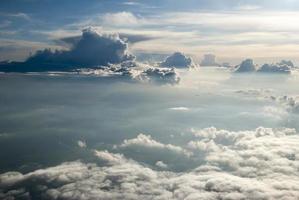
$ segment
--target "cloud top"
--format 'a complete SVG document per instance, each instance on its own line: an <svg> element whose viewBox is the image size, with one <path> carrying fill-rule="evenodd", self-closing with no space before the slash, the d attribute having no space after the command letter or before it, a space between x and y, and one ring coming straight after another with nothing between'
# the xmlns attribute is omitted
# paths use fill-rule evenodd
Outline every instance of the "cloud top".
<svg viewBox="0 0 299 200"><path fill-rule="evenodd" d="M82 30L82 36L73 41L71 48L68 50L57 50L53 51L49 49L46 49L38 51L33 55L28 58L25 62L17 63L18 62L7 63L0 66L0 71L15 71L19 72L34 71L65 71L72 70L78 68L88 68L93 67L106 66L109 64L117 64L125 61L134 60L134 56L128 53L128 43L122 39L116 34L101 34L90 28Z"/></svg>
<svg viewBox="0 0 299 200"><path fill-rule="evenodd" d="M187 68L195 66L191 58L187 56L180 52L176 52L174 53L168 57L167 57L165 61L160 64L163 67L170 67L183 68Z"/></svg>

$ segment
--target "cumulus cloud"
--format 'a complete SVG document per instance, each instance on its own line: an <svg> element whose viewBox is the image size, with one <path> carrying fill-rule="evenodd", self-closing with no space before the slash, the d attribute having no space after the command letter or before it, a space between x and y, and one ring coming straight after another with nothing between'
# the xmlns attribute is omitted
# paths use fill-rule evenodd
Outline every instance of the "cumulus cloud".
<svg viewBox="0 0 299 200"><path fill-rule="evenodd" d="M169 166L162 161L157 161L155 165L160 168L163 169L167 169L168 167Z"/></svg>
<svg viewBox="0 0 299 200"><path fill-rule="evenodd" d="M193 67L195 66L191 58L187 56L180 52L176 52L171 55L172 56L167 57L165 61L160 64L163 67L168 67L185 68Z"/></svg>
<svg viewBox="0 0 299 200"><path fill-rule="evenodd" d="M256 65L254 64L252 59L248 59L244 60L238 67L237 65L237 68L235 72L252 72L256 71Z"/></svg>
<svg viewBox="0 0 299 200"><path fill-rule="evenodd" d="M258 68L257 65L254 64L252 59L245 59L241 64L237 66L237 68L235 72L254 72L273 73L277 73L290 74L292 69L295 67L291 60L289 61L283 60L280 62L276 64L267 64L267 63Z"/></svg>
<svg viewBox="0 0 299 200"><path fill-rule="evenodd" d="M156 68L151 67L153 68L149 68L143 71L138 77L141 80L152 83L163 84L167 83L170 84L176 84L180 82L180 79L178 74L175 70L174 68L169 69L167 68L160 68L154 67Z"/></svg>
<svg viewBox="0 0 299 200"><path fill-rule="evenodd" d="M136 81L143 83L146 83L162 85L172 85L180 83L180 78L178 72L173 68L162 68L149 66L138 62L132 61L127 61L120 64L116 64L103 67L96 69L80 69L79 72L80 74L100 76L103 77L116 77L120 78L121 77L127 80Z"/></svg>
<svg viewBox="0 0 299 200"><path fill-rule="evenodd" d="M291 66L289 66L286 64L264 64L262 67L257 70L257 72L272 73L282 73L287 74L291 73Z"/></svg>
<svg viewBox="0 0 299 200"><path fill-rule="evenodd" d="M82 31L82 35L77 42L74 43L72 47L68 50L57 50L53 52L49 49L38 51L32 56L28 58L25 62L19 63L10 63L0 67L0 71L21 71L19 72L28 71L62 71L75 69L81 67L91 67L106 66L109 64L115 64L134 59L134 56L128 53L128 44L123 40L119 38L117 34L112 35L110 34L101 34L91 29L86 29Z"/></svg>
<svg viewBox="0 0 299 200"><path fill-rule="evenodd" d="M0 199L58 199L66 200L99 199L199 199L207 200L212 199L296 199L299 195L299 158L298 133L293 129L284 128L280 129L257 128L256 130L235 132L226 130L220 130L212 127L205 129L192 131L193 138L189 143L194 149L193 159L202 159L203 163L193 170L178 173L167 171L157 171L125 157L124 155L111 153L107 151L96 151L95 155L101 160L106 161L105 165L87 164L79 161L63 163L55 167L38 170L25 174L14 172L8 172L0 175ZM126 141L126 145L145 144L149 146L162 146L158 141L154 142L146 136ZM153 168L164 166L164 161L160 160L154 163ZM205 154L194 154L200 151Z"/></svg>
<svg viewBox="0 0 299 200"><path fill-rule="evenodd" d="M190 156L191 154L191 152L186 151L184 148L170 144L165 144L158 142L151 137L150 135L140 134L135 138L127 140L124 140L122 144L117 147L124 148L136 148L134 147L141 148L145 148L149 149L167 151L172 152L176 154L182 154L180 155Z"/></svg>

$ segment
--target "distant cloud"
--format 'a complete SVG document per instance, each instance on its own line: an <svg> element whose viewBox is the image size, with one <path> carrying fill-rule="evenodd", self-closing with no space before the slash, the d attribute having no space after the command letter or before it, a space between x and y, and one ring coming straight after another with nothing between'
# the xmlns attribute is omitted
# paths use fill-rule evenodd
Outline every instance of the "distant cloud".
<svg viewBox="0 0 299 200"><path fill-rule="evenodd" d="M78 140L77 143L80 148L86 148L87 146L85 141Z"/></svg>
<svg viewBox="0 0 299 200"><path fill-rule="evenodd" d="M142 72L138 78L144 81L152 83L163 84L167 83L170 84L176 84L180 82L180 79L177 73L174 68L169 69L161 68L148 68Z"/></svg>
<svg viewBox="0 0 299 200"><path fill-rule="evenodd" d="M186 107L173 107L168 109L171 109L169 110L178 111L189 111L190 109Z"/></svg>
<svg viewBox="0 0 299 200"><path fill-rule="evenodd" d="M169 166L162 161L157 161L156 164L156 166L162 169L167 169L168 167Z"/></svg>
<svg viewBox="0 0 299 200"><path fill-rule="evenodd" d="M108 13L103 15L101 19L102 19L103 23L110 26L127 26L138 25L143 23L141 19L135 16L133 13L129 12L119 12L115 13Z"/></svg>
<svg viewBox="0 0 299 200"><path fill-rule="evenodd" d="M132 60L136 57L128 53L128 44L120 38L117 34L113 35L107 35L98 33L91 29L86 29L82 31L82 36L78 40L69 50L57 50L53 52L49 49L38 51L32 56L27 59L24 63L14 63L8 64L4 66L0 66L0 71L50 71L56 70L61 71L87 67L107 66L109 64L115 64L123 62L123 61Z"/></svg>
<svg viewBox="0 0 299 200"><path fill-rule="evenodd" d="M165 61L160 64L163 67L168 67L185 68L193 67L195 66L191 58L187 56L180 52L176 52L174 53L168 57L167 57Z"/></svg>
<svg viewBox="0 0 299 200"><path fill-rule="evenodd" d="M238 67L237 66L236 72L255 72L256 70L256 65L254 63L252 59L247 59L243 61L242 62Z"/></svg>
<svg viewBox="0 0 299 200"><path fill-rule="evenodd" d="M192 154L181 147L170 144L165 144L155 141L157 140L152 139L150 135L140 134L135 138L127 140L124 140L122 144L119 145L120 148L142 148L146 148L150 149L163 151L164 150L172 152L176 154L180 154L182 155L189 156Z"/></svg>
<svg viewBox="0 0 299 200"><path fill-rule="evenodd" d="M263 8L261 6L257 5L251 5L247 4L249 5L245 5L237 6L236 8L237 10L248 11L252 11L257 10Z"/></svg>
<svg viewBox="0 0 299 200"><path fill-rule="evenodd" d="M295 67L292 61L289 61L283 60L280 62L276 64L265 64L260 67L254 64L252 59L245 59L241 64L236 67L237 68L235 72L251 72L270 73L277 73L290 74L292 69L295 68Z"/></svg>
<svg viewBox="0 0 299 200"><path fill-rule="evenodd" d="M26 20L31 20L30 16L28 14L20 12L18 13L6 13L0 12L0 16L10 17L14 18L18 18Z"/></svg>
<svg viewBox="0 0 299 200"><path fill-rule="evenodd" d="M265 64L257 70L257 72L272 73L283 73L287 74L291 73L291 67L287 65L273 64Z"/></svg>

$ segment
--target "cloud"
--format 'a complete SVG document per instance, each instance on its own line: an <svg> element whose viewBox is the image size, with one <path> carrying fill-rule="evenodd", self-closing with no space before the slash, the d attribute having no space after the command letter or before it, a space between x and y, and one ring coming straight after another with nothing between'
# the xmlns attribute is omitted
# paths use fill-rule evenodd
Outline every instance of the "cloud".
<svg viewBox="0 0 299 200"><path fill-rule="evenodd" d="M245 59L241 64L237 66L237 68L235 72L254 72L273 73L277 73L290 74L292 69L294 68L294 64L290 61L283 60L280 62L276 64L267 64L267 63L258 68L256 64L255 66L252 59Z"/></svg>
<svg viewBox="0 0 299 200"><path fill-rule="evenodd" d="M88 67L95 67L104 65L121 63L121 62L134 59L134 56L128 53L128 44L120 38L117 34L113 35L104 35L97 32L91 29L83 30L81 38L72 46L70 50L57 50L53 52L49 49L38 51L32 56L28 58L25 62L21 63L15 63L13 62L0 67L1 72L2 71L62 71L75 69L81 67L81 68Z"/></svg>
<svg viewBox="0 0 299 200"><path fill-rule="evenodd" d="M85 141L78 140L77 143L80 148L86 148L87 146Z"/></svg>
<svg viewBox="0 0 299 200"><path fill-rule="evenodd" d="M293 67L286 65L288 64L279 63L277 64L265 64L257 70L257 72L270 73L277 73L290 74L291 72L291 68Z"/></svg>
<svg viewBox="0 0 299 200"><path fill-rule="evenodd" d="M157 161L156 164L156 166L162 169L167 169L168 167L169 166L162 161Z"/></svg>
<svg viewBox="0 0 299 200"><path fill-rule="evenodd" d="M107 77L122 78L126 80L135 81L142 83L145 83L161 85L172 85L177 84L181 81L179 75L175 69L164 68L154 67L147 65L134 61L126 61L121 63L102 67L98 69L82 69L78 70L79 74L99 76L100 77Z"/></svg>
<svg viewBox="0 0 299 200"><path fill-rule="evenodd" d="M191 58L186 56L180 52L176 52L171 55L172 56L167 57L165 61L160 64L163 67L168 67L185 68L193 67L195 66Z"/></svg>
<svg viewBox="0 0 299 200"><path fill-rule="evenodd" d="M255 66L252 59L247 59L243 61L237 68L235 72L255 72L256 70L256 64Z"/></svg>
<svg viewBox="0 0 299 200"><path fill-rule="evenodd" d="M186 107L173 107L168 109L171 109L169 110L178 111L189 111L190 109Z"/></svg>
<svg viewBox="0 0 299 200"><path fill-rule="evenodd" d="M182 148L181 147L170 144L165 144L158 142L153 139L152 139L150 135L139 134L136 138L130 139L128 140L124 140L123 143L118 146L120 148L145 148L149 149L166 151L173 152L173 153L182 155L189 156L191 155L190 152L189 152Z"/></svg>
<svg viewBox="0 0 299 200"><path fill-rule="evenodd" d="M0 198L5 199L27 199L45 199L49 200L60 199L66 200L97 199L199 199L207 200L212 199L296 199L299 195L298 156L299 152L298 141L299 137L295 130L285 128L279 129L257 128L256 130L235 132L226 130L220 130L212 127L205 129L192 131L193 138L190 142L196 143L192 159L202 159L203 163L192 170L178 173L169 171L157 171L148 166L127 158L121 154L117 154L106 151L95 151L96 158L102 161L106 161L104 165L85 163L78 161L63 163L57 166L38 170L25 174L14 172L8 172L0 175ZM142 144L152 147L161 146L160 143L146 136L128 140L125 144L131 145ZM153 164L152 168L161 167L165 164L164 160L158 160ZM201 151L205 154L196 153Z"/></svg>
<svg viewBox="0 0 299 200"><path fill-rule="evenodd" d="M163 68L152 68L154 67L144 70L138 77L138 79L146 82L160 84L178 84L180 81L180 79L177 72L176 72L174 68L169 69Z"/></svg>
<svg viewBox="0 0 299 200"><path fill-rule="evenodd" d="M133 13L129 12L120 12L116 13L107 13L102 16L102 20L104 24L108 25L119 26L127 26L138 25L142 23L142 19L137 18Z"/></svg>

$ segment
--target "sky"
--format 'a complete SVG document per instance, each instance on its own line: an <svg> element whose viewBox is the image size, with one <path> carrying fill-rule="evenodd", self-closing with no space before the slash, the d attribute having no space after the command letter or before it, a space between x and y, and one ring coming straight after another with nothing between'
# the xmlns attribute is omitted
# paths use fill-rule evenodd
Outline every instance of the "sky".
<svg viewBox="0 0 299 200"><path fill-rule="evenodd" d="M180 51L192 56L196 60L200 60L204 53L212 53L217 55L219 61L237 63L246 58L253 58L258 62L273 62L282 59L291 59L298 63L299 37L297 23L299 19L299 2L294 0L287 0L283 1L275 0L188 0L184 1L174 0L155 0L151 1L141 0L92 0L88 1L70 0L1 0L0 5L0 60L24 60L32 53L39 49L49 48L54 49L64 49L68 47L61 39L80 35L83 28L91 27L105 33L115 33L146 38L130 45L130 50L135 54L169 54L175 51Z"/></svg>

